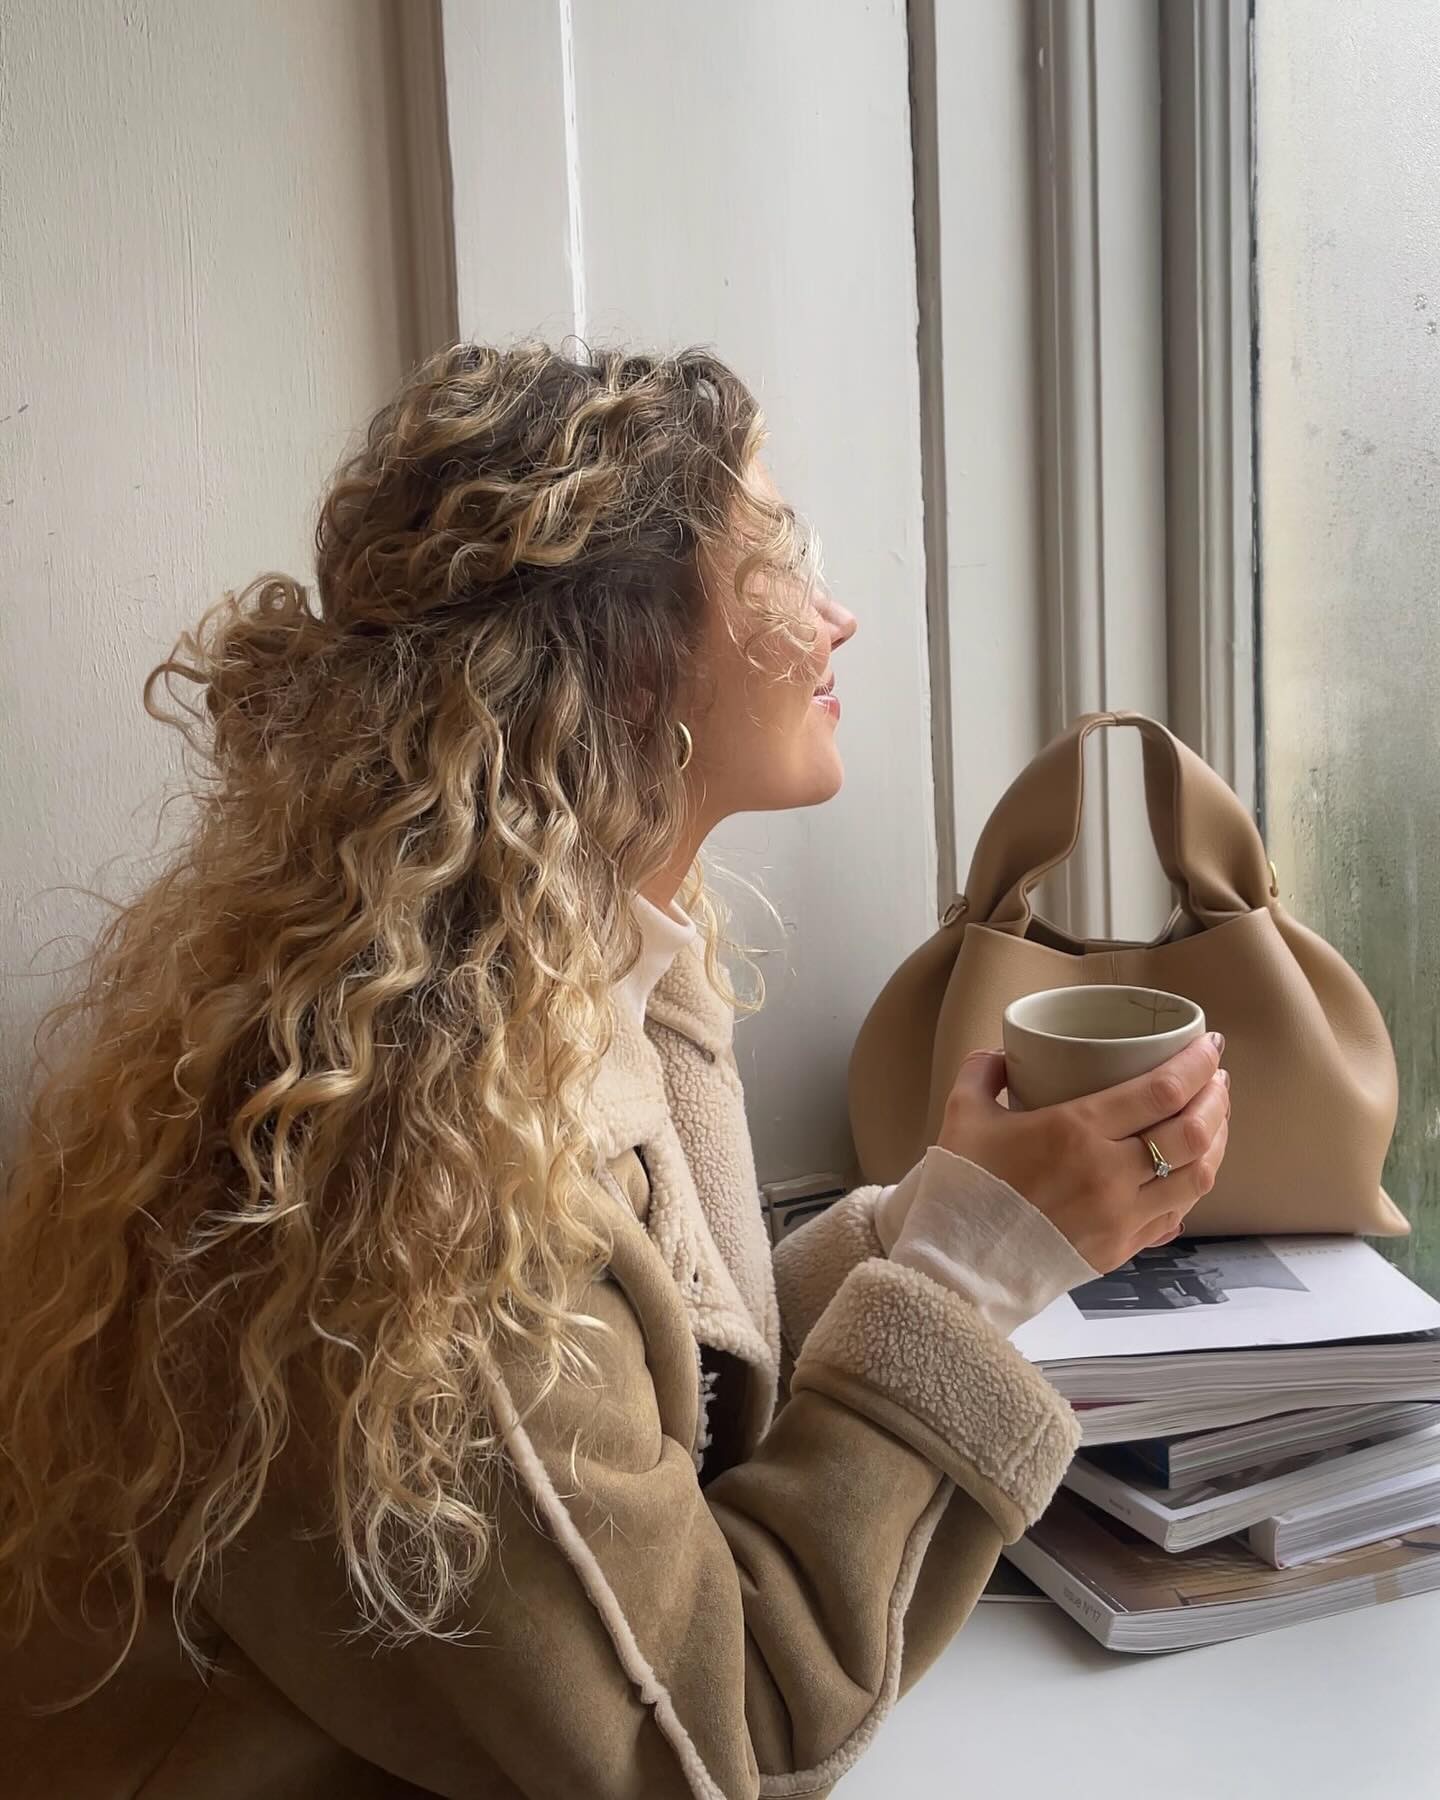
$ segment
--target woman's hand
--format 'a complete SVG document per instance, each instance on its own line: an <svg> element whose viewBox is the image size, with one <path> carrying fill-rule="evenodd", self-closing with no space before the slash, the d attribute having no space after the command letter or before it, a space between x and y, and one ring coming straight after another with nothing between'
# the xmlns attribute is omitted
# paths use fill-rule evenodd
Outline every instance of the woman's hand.
<svg viewBox="0 0 1440 1800"><path fill-rule="evenodd" d="M997 1100L1006 1083L1003 1053L982 1051L966 1058L949 1097L937 1142L1007 1182L1056 1226L1091 1267L1103 1274L1121 1266L1139 1251L1179 1236L1189 1211L1212 1187L1229 1139L1229 1074L1218 1069L1224 1039L1213 1033L1196 1041L1153 1072L1117 1087L1058 1106L1027 1113L1007 1111ZM1145 1139L1151 1138L1174 1172L1166 1179L1158 1179Z"/></svg>

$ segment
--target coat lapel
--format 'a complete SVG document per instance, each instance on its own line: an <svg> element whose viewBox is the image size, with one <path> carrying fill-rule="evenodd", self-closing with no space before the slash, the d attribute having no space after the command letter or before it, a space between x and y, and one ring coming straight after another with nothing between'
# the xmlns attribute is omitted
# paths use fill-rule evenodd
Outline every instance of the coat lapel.
<svg viewBox="0 0 1440 1800"><path fill-rule="evenodd" d="M734 1354L751 1367L753 1398L748 1423L755 1438L763 1431L773 1406L779 1361L778 1309L740 1082L733 1055L733 1010L710 986L698 945L682 949L652 994L643 1034L629 1017L617 1012L614 1044L596 1074L593 1092L599 1154L606 1163L631 1148L640 1150L651 1182L646 1231L671 1273L698 1343Z"/></svg>

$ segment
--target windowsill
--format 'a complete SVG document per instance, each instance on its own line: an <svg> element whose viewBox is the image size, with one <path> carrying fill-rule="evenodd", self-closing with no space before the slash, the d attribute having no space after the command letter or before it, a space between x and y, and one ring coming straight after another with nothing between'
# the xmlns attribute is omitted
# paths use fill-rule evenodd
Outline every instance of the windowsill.
<svg viewBox="0 0 1440 1800"><path fill-rule="evenodd" d="M890 1800L904 1794L1002 1795L1007 1800L1110 1800L1150 1784L1168 1800L1270 1800L1275 1794L1303 1794L1307 1800L1348 1800L1382 1793L1389 1800L1424 1800L1435 1793L1440 1756L1440 1711L1434 1706L1434 1669L1440 1661L1440 1592L1210 1648L1163 1656L1124 1656L1105 1651L1053 1605L984 1602L932 1670L900 1705L856 1770L836 1787L837 1800Z"/></svg>

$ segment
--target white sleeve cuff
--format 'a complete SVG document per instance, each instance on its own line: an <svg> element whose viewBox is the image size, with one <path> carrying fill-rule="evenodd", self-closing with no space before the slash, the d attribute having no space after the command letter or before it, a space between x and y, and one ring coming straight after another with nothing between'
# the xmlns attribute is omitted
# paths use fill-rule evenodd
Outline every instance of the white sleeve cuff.
<svg viewBox="0 0 1440 1800"><path fill-rule="evenodd" d="M934 1144L901 1182L880 1192L874 1211L875 1230L891 1261L917 1269L974 1304L993 1327L1006 1336L1061 1295L1098 1275L1053 1223L1007 1183L964 1158Z"/></svg>
<svg viewBox="0 0 1440 1800"><path fill-rule="evenodd" d="M886 1257L890 1256L899 1237L906 1217L920 1185L920 1179L926 1164L922 1158L899 1183L883 1187L876 1199L872 1214L872 1222Z"/></svg>

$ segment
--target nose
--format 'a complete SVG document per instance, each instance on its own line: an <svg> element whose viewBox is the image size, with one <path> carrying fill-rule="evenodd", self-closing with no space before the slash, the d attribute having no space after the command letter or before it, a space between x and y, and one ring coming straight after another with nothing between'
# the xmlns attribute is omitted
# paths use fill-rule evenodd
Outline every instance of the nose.
<svg viewBox="0 0 1440 1800"><path fill-rule="evenodd" d="M852 638L859 626L856 617L828 592L824 591L817 598L818 608L830 632L832 653Z"/></svg>

